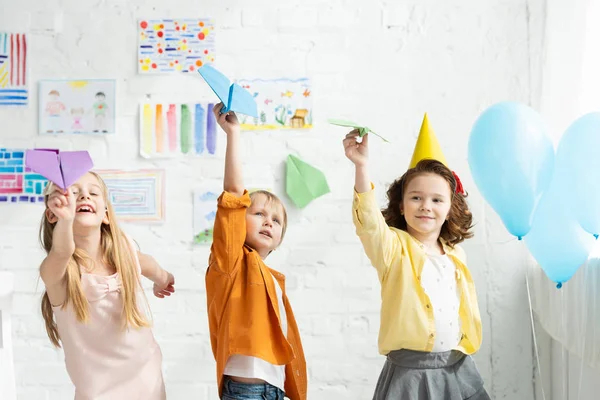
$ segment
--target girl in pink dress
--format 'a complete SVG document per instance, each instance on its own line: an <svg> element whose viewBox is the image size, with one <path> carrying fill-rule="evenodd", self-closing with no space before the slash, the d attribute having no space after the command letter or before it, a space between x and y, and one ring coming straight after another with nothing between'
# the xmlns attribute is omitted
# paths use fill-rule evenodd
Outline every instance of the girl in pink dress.
<svg viewBox="0 0 600 400"><path fill-rule="evenodd" d="M108 200L108 188L97 174L90 171L65 191L50 184L46 192L46 208L40 232L40 238L47 255L40 267L40 274L46 288L42 303L42 311L49 338L55 346L64 348L66 367L75 388L75 400L164 400L166 396L161 369L162 353L152 333L146 311L141 305L146 304L140 281L141 274L154 282L154 294L161 299L174 292L174 277L161 268L152 257L138 252L117 224L113 209Z"/></svg>

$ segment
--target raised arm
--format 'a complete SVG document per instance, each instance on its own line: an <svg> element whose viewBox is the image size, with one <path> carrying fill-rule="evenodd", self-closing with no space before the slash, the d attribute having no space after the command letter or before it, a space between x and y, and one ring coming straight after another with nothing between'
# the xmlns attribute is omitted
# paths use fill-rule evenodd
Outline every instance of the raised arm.
<svg viewBox="0 0 600 400"><path fill-rule="evenodd" d="M377 271L381 283L385 280L394 255L400 250L400 242L396 234L390 230L378 206L375 198L374 189L368 174L368 135L363 136L362 141L358 142L359 132L355 130L349 133L343 141L346 156L355 164L355 182L353 204L353 222L366 254Z"/></svg>
<svg viewBox="0 0 600 400"><path fill-rule="evenodd" d="M43 261L40 267L40 275L46 287L50 300L53 305L59 305L63 303L66 297L66 284L65 280L67 264L75 251L75 245L73 235L73 223L75 215L76 201L71 189L64 191L57 189L49 195L45 217L53 225L52 236L52 243L47 256Z"/></svg>
<svg viewBox="0 0 600 400"><path fill-rule="evenodd" d="M224 182L224 190L238 197L243 194L244 189L240 151L240 127L239 122L235 113L231 112L220 114L223 104L219 103L214 107L213 112L218 123L226 134L227 139L225 159Z"/></svg>
<svg viewBox="0 0 600 400"><path fill-rule="evenodd" d="M355 191L359 193L367 192L371 190L371 183L368 172L368 134L363 136L362 141L358 143L359 134L358 130L354 130L348 133L343 141L346 157L350 159L355 165Z"/></svg>
<svg viewBox="0 0 600 400"><path fill-rule="evenodd" d="M223 104L221 103L213 107L216 120L227 136L224 177L224 193L218 198L217 211L213 232L213 243L211 249L211 263L225 273L231 273L236 265L236 261L241 255L246 236L246 210L250 203L250 199L243 183L242 166L240 152L240 126L236 115L232 112L220 114Z"/></svg>

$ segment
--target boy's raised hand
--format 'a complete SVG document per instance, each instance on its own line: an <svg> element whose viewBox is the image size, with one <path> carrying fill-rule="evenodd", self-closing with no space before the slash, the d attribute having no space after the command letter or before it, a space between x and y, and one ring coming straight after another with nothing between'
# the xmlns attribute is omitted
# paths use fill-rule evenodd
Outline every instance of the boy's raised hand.
<svg viewBox="0 0 600 400"><path fill-rule="evenodd" d="M365 166L368 161L368 139L369 135L364 135L361 142L356 141L360 137L358 129L355 129L348 133L343 141L345 152L346 157L352 161L356 166Z"/></svg>
<svg viewBox="0 0 600 400"><path fill-rule="evenodd" d="M49 195L47 203L48 208L51 213L47 216L50 222L55 222L58 220L73 221L76 213L76 200L71 187L64 191L58 188Z"/></svg>
<svg viewBox="0 0 600 400"><path fill-rule="evenodd" d="M220 112L223 107L222 101L213 108L213 112L217 121L219 125L228 136L232 133L238 133L240 129L240 125L237 117L235 113L230 111L226 113L220 114Z"/></svg>

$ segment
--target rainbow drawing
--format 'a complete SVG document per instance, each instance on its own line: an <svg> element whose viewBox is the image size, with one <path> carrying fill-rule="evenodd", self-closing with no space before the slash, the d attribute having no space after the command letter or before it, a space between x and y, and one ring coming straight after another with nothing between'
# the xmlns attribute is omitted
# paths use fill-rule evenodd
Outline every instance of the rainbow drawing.
<svg viewBox="0 0 600 400"><path fill-rule="evenodd" d="M140 154L145 158L166 157L173 157L185 155L214 155L217 148L217 138L216 121L213 114L214 103L143 103L140 109Z"/></svg>

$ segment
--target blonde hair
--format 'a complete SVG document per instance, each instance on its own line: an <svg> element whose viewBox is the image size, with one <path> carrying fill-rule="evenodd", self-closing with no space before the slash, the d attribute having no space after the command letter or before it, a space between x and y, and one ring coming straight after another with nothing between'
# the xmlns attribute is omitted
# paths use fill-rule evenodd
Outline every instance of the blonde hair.
<svg viewBox="0 0 600 400"><path fill-rule="evenodd" d="M272 202L276 205L281 206L283 212L282 231L280 242L282 242L286 232L287 226L287 213L286 209L284 205L278 197L274 194L266 190L255 190L250 193L250 196L252 203L254 202L256 195L262 195L266 197L266 203L270 203Z"/></svg>
<svg viewBox="0 0 600 400"><path fill-rule="evenodd" d="M108 198L108 188L97 172L88 172L96 177L102 189L102 194L106 200L107 212L109 223L101 225L101 240L100 244L104 262L115 267L121 281L121 292L123 300L123 328L129 327L142 328L150 325L148 321L138 307L136 292L140 284L135 257L132 252L130 242L124 233L118 226L113 208ZM66 299L60 308L64 309L71 303L77 322L86 323L89 319L88 303L82 288L80 266L90 262L88 255L82 249L76 249L67 264L66 273ZM49 339L57 347L61 347L59 341L60 339L51 303L46 290L41 301L41 309ZM41 223L39 235L41 244L48 255L52 247L52 240L55 223L50 223L44 211ZM46 209L49 194L54 190L55 186L50 183L45 192L45 201Z"/></svg>

